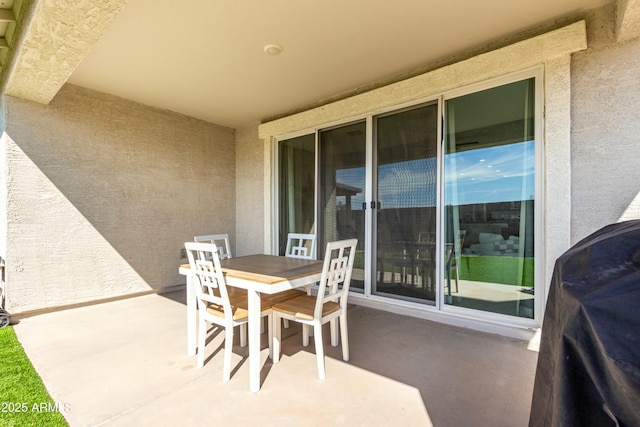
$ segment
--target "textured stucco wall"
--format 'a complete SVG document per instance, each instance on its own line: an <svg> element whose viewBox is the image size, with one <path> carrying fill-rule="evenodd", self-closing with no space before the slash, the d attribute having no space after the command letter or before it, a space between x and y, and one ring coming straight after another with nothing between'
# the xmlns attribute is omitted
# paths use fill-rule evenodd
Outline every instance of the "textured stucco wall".
<svg viewBox="0 0 640 427"><path fill-rule="evenodd" d="M264 235L264 195L263 191L264 167L264 152L263 143L259 140L257 126L236 130L236 192L237 196L236 203L237 214L236 218L237 234L237 255L244 255L262 253L264 249L263 243Z"/></svg>
<svg viewBox="0 0 640 427"><path fill-rule="evenodd" d="M185 260L180 258L180 248L196 234L228 232L235 238L235 134L233 130L169 112L145 107L138 104L66 84L48 106L8 97L5 146L8 198L7 221L7 282L8 310L15 313L137 293L184 283L177 270Z"/></svg>
<svg viewBox="0 0 640 427"><path fill-rule="evenodd" d="M640 218L640 115L640 38L621 43L613 43L613 23L605 9L594 17L589 34L589 50L574 55L572 63L572 151L571 155L572 187L571 240L575 243L603 226L623 220Z"/></svg>

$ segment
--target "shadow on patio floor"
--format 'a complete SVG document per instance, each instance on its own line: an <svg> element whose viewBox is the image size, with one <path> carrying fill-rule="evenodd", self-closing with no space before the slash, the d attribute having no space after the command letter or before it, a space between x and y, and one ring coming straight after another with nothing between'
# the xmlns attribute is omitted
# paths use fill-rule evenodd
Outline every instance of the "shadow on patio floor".
<svg viewBox="0 0 640 427"><path fill-rule="evenodd" d="M347 364L341 360L341 349L326 345L327 380L321 382L317 376L313 341L308 348L302 347L299 325L283 330L283 356L279 364L273 365L268 357L266 333L263 338L261 391L255 394L249 391L247 351L235 341L231 382L222 383L222 355L218 350L224 335L214 333L206 349L208 359L203 369L195 369L195 357L186 356L186 310L182 291L161 295L150 295L25 318L14 328L21 342L55 401L69 404L71 410L64 414L71 426L179 425L183 426L255 424L287 426L392 425L477 426L527 426L538 353L528 350L526 342L358 306L349 308L350 360ZM325 326L325 343L329 343L328 330Z"/></svg>

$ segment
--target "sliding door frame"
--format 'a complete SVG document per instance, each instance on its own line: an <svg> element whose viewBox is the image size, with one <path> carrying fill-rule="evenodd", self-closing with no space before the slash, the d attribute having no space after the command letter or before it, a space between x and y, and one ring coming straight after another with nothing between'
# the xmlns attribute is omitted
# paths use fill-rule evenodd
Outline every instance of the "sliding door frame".
<svg viewBox="0 0 640 427"><path fill-rule="evenodd" d="M438 94L370 111L361 115L344 119L307 129L273 137L271 156L272 171L271 180L274 201L271 205L271 245L272 253L277 253L279 225L278 213L279 185L278 142L298 136L314 134L315 140L315 202L314 213L316 234L319 230L318 223L320 168L319 135L321 131L360 121L366 121L366 132L365 165L366 172L365 197L367 208L364 213L365 233L364 248L365 252L364 291L354 294L355 299L362 298L385 305L392 305L410 310L421 310L442 313L456 317L526 328L535 328L540 326L544 312L545 290L545 255L544 214L545 210L544 187L545 178L544 163L544 104L544 67L539 65L498 77L460 87ZM534 257L535 261L534 274L535 281L534 318L529 319L445 305L444 296L445 277L444 272L444 207L444 103L448 99L506 84L526 79L535 78L535 160ZM371 293L375 272L375 235L376 230L375 217L370 203L375 200L375 176L374 117L381 115L390 114L437 101L440 122L437 127L437 182L436 195L437 199L436 216L436 286L437 291L435 305L412 302L375 295ZM317 257L321 259L325 249L318 247Z"/></svg>
<svg viewBox="0 0 640 427"><path fill-rule="evenodd" d="M544 311L545 290L544 263L545 246L544 221L545 204L544 193L545 176L544 165L545 144L544 133L544 67L537 66L481 82L468 85L449 91L441 96L440 106L442 110L447 100L516 82L533 78L535 83L534 94L534 137L535 145L534 166L535 170L534 185L534 309L534 315L532 319L481 311L445 304L444 283L440 285L440 295L438 307L442 312L454 314L465 317L470 316L490 321L505 322L524 327L534 327L541 324ZM444 129L446 125L443 111L441 111L442 124L438 129L443 133L439 137L440 144L439 163L441 185L444 181ZM440 184L439 208L441 224L438 229L440 237L440 243L444 241L444 193ZM438 247L440 271L444 272L444 252L441 246ZM444 274L438 274L438 280L444 280Z"/></svg>

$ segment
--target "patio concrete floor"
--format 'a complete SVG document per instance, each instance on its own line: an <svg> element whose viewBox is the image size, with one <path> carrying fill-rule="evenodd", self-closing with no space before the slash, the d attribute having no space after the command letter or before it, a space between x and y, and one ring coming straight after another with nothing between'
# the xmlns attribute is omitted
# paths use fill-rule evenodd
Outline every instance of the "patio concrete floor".
<svg viewBox="0 0 640 427"><path fill-rule="evenodd" d="M14 327L19 339L54 400L71 409L63 413L71 426L159 426L166 425L195 426L218 425L339 426L527 426L538 353L527 349L527 342L357 306L349 308L350 362L342 362L341 349L325 344L327 380L318 380L313 342L305 349L301 344L301 329L297 324L283 330L283 355L279 364L272 365L263 334L262 367L262 389L256 394L249 391L247 349L239 347L236 333L231 380L222 384L222 334L215 334L207 346L207 359L203 368L197 370L195 358L186 356L186 310L182 291L158 295L149 295L44 314L23 319Z"/></svg>

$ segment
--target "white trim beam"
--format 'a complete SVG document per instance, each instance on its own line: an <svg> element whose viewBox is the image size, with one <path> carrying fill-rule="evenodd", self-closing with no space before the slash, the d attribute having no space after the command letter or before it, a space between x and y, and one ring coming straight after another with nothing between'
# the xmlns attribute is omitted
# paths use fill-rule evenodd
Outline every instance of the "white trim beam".
<svg viewBox="0 0 640 427"><path fill-rule="evenodd" d="M48 104L66 82L76 68L88 53L91 48L100 38L126 4L126 0L112 0L108 2L101 0L58 0L36 2L35 9L21 41L21 48L12 62L15 64L8 81L6 91L7 95L44 104Z"/></svg>

